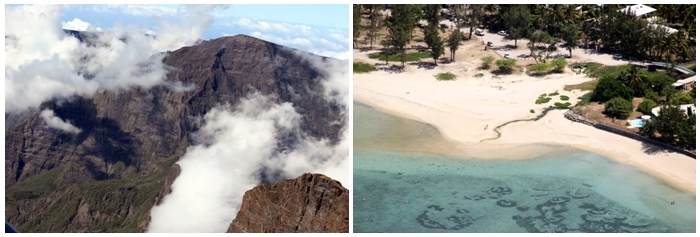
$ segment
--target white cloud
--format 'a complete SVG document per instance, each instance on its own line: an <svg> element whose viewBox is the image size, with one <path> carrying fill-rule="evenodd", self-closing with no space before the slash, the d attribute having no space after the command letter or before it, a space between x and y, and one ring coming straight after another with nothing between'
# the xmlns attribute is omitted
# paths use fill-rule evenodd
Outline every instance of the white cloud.
<svg viewBox="0 0 700 237"><path fill-rule="evenodd" d="M91 24L87 22L85 22L78 18L74 18L72 21L66 22L62 22L62 28L64 29L80 31L84 31L88 29L89 28Z"/></svg>
<svg viewBox="0 0 700 237"><path fill-rule="evenodd" d="M321 72L324 100L343 108L341 121L330 121L344 125L338 135L341 140L336 144L331 144L325 139L319 140L308 136L302 132L299 126L301 117L289 103L275 104L275 97L266 97L256 93L241 101L232 113L227 106L214 108L204 116L205 125L193 136L199 144L189 148L186 154L179 161L182 171L172 186L172 193L165 197L162 204L153 208L150 213L152 218L148 228L148 232L224 232L235 217L241 204L243 193L260 183L261 172L270 175L278 175L284 178L294 178L306 172L321 173L339 181L347 187L350 177L348 110L349 98L349 71L347 60L325 60L303 52L293 51ZM295 137L298 142L287 149L280 151L277 146L279 135Z"/></svg>
<svg viewBox="0 0 700 237"><path fill-rule="evenodd" d="M270 22L259 20L253 20L246 18L242 18L235 21L221 23L221 25L229 27L237 27L250 30L248 34L255 37L275 43L325 56L343 59L349 58L348 35L350 34L346 31L331 28L325 29L314 28L309 26L296 24ZM224 37L232 34L222 33Z"/></svg>
<svg viewBox="0 0 700 237"><path fill-rule="evenodd" d="M44 101L55 98L63 98L74 95L90 96L98 90L127 90L133 87L149 88L163 83L167 71L161 61L166 56L163 52L194 44L198 40L203 38L205 31L211 24L213 20L207 13L216 6L189 6L181 10L177 19L169 21L165 18L160 18L159 23L153 30L156 37L146 36L140 26L127 25L106 29L99 33L94 46L79 42L76 38L66 35L62 29L64 24L60 20L63 8L58 5L25 5L14 7L6 7L5 12L5 94L6 112L14 112L37 106ZM65 25L81 25L89 24L77 18ZM175 86L174 89L187 89Z"/></svg>
<svg viewBox="0 0 700 237"><path fill-rule="evenodd" d="M256 93L242 100L232 113L227 106L214 108L204 116L205 125L193 136L199 144L189 148L186 154L177 162L181 167L181 173L172 186L172 193L166 196L161 204L151 210L151 221L148 227L148 232L225 232L240 207L243 194L260 183L261 172L278 175L285 178L294 178L306 172L321 172L346 184L349 179L349 153L347 139L347 128L342 135L344 143L332 146L325 141L311 138L302 133L299 127L301 117L290 103L275 104L275 100ZM277 146L280 141L276 140L281 136L295 136L299 142L287 150L280 151Z"/></svg>
<svg viewBox="0 0 700 237"><path fill-rule="evenodd" d="M63 121L62 119L58 117L54 114L53 110L50 110L46 109L48 110L44 110L40 113L40 117L41 117L45 120L46 124L48 127L57 129L70 133L74 133L76 134L81 132L81 129L78 128L71 124L71 123Z"/></svg>

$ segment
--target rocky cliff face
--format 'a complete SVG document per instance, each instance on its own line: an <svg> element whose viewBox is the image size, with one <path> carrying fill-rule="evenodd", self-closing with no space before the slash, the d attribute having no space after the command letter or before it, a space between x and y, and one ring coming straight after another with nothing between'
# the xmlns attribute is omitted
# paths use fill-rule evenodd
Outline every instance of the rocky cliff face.
<svg viewBox="0 0 700 237"><path fill-rule="evenodd" d="M23 232L85 232L114 231L137 232L144 228L148 219L148 210L167 193L161 193L173 181L166 179L173 164L193 142L190 134L201 127L199 118L215 106L226 103L236 105L251 92L257 91L265 95L274 94L279 102L292 102L296 111L303 116L301 129L311 136L338 142L338 132L343 125L331 121L347 121L343 107L324 101L321 82L326 75L292 49L247 36L240 35L201 42L197 46L185 47L172 52L162 61L171 68L166 80L170 83L176 82L191 89L183 91L162 85L147 89L135 88L118 92L102 91L90 97L76 97L61 101L46 101L31 115L5 115L13 120L10 128L6 122L5 167L6 219ZM52 109L58 117L71 122L83 131L77 134L64 133L47 127L39 114L43 109Z"/></svg>
<svg viewBox="0 0 700 237"><path fill-rule="evenodd" d="M240 210L226 232L271 233L312 232L349 232L349 191L338 182L324 175L307 173L295 179L284 180L276 184L258 186L245 193Z"/></svg>

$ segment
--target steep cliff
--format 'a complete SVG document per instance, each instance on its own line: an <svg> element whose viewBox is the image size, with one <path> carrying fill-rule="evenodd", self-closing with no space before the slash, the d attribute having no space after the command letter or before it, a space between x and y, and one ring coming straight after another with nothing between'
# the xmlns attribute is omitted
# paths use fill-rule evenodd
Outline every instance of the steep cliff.
<svg viewBox="0 0 700 237"><path fill-rule="evenodd" d="M306 173L295 179L284 180L276 184L258 186L246 192L240 209L236 217L228 228L227 232L269 233L312 232L349 232L349 192L339 182L321 174L312 174Z"/></svg>
<svg viewBox="0 0 700 237"><path fill-rule="evenodd" d="M65 100L46 101L31 115L5 115L14 120L6 126L5 165L5 218L22 232L139 232L147 225L149 217L148 210L165 195L172 181L168 176L173 165L193 143L191 134L201 127L201 116L214 107L226 103L236 106L240 99L255 91L268 95L274 94L279 102L292 102L295 110L302 115L301 129L308 135L338 143L338 132L347 120L343 107L324 100L322 81L327 75L303 57L331 60L314 55L305 55L292 49L244 35L215 39L171 52L162 60L168 66L167 83L179 83L183 88L161 85L148 89L136 88L118 91L102 91L90 97L75 97ZM56 116L73 124L82 130L79 134L65 133L45 126L45 121L38 115L45 109L53 110ZM281 150L287 144L279 144Z"/></svg>

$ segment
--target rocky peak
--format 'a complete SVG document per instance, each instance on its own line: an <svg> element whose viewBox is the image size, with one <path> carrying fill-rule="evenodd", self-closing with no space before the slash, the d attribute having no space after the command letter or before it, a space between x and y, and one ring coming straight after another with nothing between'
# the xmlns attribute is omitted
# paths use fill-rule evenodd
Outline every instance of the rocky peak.
<svg viewBox="0 0 700 237"><path fill-rule="evenodd" d="M228 233L237 233L241 232L254 233L326 232L349 232L349 192L339 182L321 174L314 174L306 173L295 179L284 180L276 184L266 185L260 185L248 191L244 194L241 207L236 217L229 226Z"/></svg>

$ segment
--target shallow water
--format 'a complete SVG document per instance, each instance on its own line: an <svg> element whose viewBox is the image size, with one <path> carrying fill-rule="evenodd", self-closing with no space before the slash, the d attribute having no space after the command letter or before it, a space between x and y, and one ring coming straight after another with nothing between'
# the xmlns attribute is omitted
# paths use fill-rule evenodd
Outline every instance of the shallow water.
<svg viewBox="0 0 700 237"><path fill-rule="evenodd" d="M524 160L485 160L458 158L412 151L408 152L409 148L391 143L402 143L400 138L404 136L414 144L421 144L420 134L435 135L429 126L380 113L367 106L354 106L354 133L353 232L695 232L695 198L692 194L679 191L632 167L615 163L595 153L576 152L566 155L559 154ZM402 127L401 131L396 131L396 126ZM410 128L413 122L418 128ZM426 140L440 140L435 137Z"/></svg>

